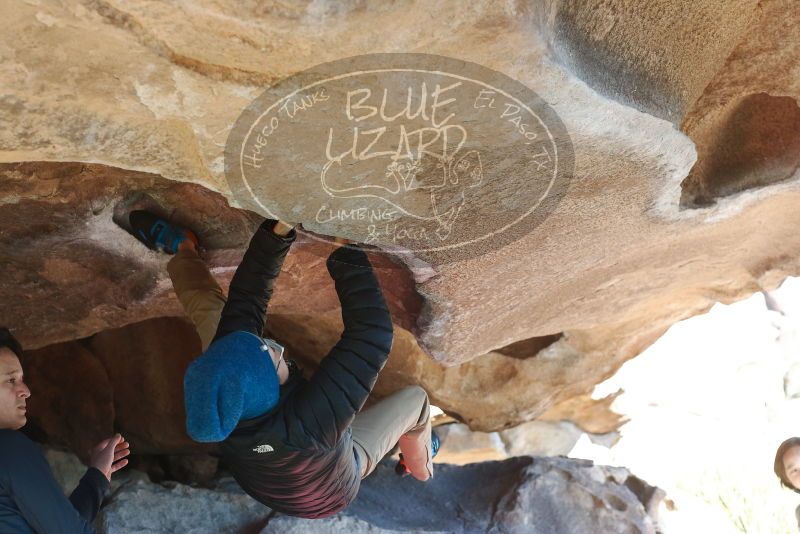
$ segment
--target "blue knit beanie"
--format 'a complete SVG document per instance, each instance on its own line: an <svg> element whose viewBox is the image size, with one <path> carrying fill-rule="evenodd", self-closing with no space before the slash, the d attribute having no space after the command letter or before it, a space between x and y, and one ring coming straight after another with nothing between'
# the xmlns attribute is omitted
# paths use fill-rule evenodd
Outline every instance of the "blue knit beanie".
<svg viewBox="0 0 800 534"><path fill-rule="evenodd" d="M280 394L280 384L273 362L261 338L249 332L239 331L227 335L213 342L208 349L189 366L184 377L184 390L187 432L192 439L199 442L219 442L227 438L241 420L257 417L269 411L277 404Z"/></svg>

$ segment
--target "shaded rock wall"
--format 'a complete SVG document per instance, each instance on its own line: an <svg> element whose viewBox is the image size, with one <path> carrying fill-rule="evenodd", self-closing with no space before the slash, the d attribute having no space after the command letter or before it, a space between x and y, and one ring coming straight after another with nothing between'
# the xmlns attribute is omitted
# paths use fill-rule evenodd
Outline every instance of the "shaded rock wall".
<svg viewBox="0 0 800 534"><path fill-rule="evenodd" d="M92 447L113 433L115 416L113 387L109 381L107 371L94 355L79 343L52 346L28 355L24 364L26 381L33 389L29 407L29 422L26 426L26 431L39 441L67 446L82 458L86 460Z"/></svg>
<svg viewBox="0 0 800 534"><path fill-rule="evenodd" d="M195 229L207 251L203 257L224 288L228 284L250 238L262 218L250 213L230 208L223 197L195 184L173 182L152 174L127 171L96 164L40 162L36 163L0 164L0 197L7 199L0 207L0 269L6 283L0 284L0 298L3 302L0 323L10 325L28 349L74 338L154 317L183 315L166 272L167 256L150 251L111 221L117 204L135 203L137 192L146 191L165 207L165 216L178 223ZM299 238L284 266L281 287L269 309L325 313L338 309L339 302L323 262L332 248L309 238ZM372 258L396 323L410 329L422 303L413 288L413 279L404 267L384 256ZM313 300L304 297L313 293Z"/></svg>
<svg viewBox="0 0 800 534"><path fill-rule="evenodd" d="M698 140L698 162L684 181L681 205L695 207L712 204L719 198L735 194L739 192L780 182L791 178L800 166L800 108L794 98L757 93L743 97L726 106L715 121L707 120L693 132Z"/></svg>
<svg viewBox="0 0 800 534"><path fill-rule="evenodd" d="M800 50L797 37L800 15L795 4L788 0L759 2L752 16L748 29L726 59L724 64L709 80L704 92L681 119L681 128L698 146L698 163L683 184L690 196L685 195L684 202L689 202L691 194L701 187L700 201L707 203L716 196L734 193L744 188L761 186L771 182L790 178L797 169L798 103L800 96L800 81L794 69ZM703 191L701 184L709 181L710 191ZM725 159L731 159L726 168L720 166ZM725 180L732 182L728 187L724 185Z"/></svg>
<svg viewBox="0 0 800 534"><path fill-rule="evenodd" d="M115 431L122 432L140 454L209 451L209 447L194 442L186 435L182 380L183 374L191 361L200 351L200 339L184 319L175 318L151 320L115 330L108 330L86 340L59 344L28 352L25 367L32 395L29 401L29 422L26 429L41 441L67 447L86 459L85 453L91 446Z"/></svg>

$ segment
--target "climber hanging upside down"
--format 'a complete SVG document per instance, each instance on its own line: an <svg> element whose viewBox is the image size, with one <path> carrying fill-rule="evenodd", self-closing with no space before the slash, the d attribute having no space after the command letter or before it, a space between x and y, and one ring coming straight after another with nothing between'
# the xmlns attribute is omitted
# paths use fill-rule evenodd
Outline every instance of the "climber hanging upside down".
<svg viewBox="0 0 800 534"><path fill-rule="evenodd" d="M308 518L323 518L343 510L356 496L361 480L374 470L380 460L398 443L402 452L400 466L421 482L432 476L432 459L438 449L438 439L431 431L429 402L426 392L418 386L406 387L368 409L361 411L388 357L393 341L392 319L367 256L360 247L339 239L326 264L341 302L344 333L308 381L295 363L284 357L284 348L273 340L262 337L267 306L285 258L296 237L296 230L288 223L267 218L256 231L230 285L227 299L198 253L198 240L194 233L170 223L147 211L134 211L128 216L133 234L151 248L174 254L167 268L179 300L199 332L204 352L189 366L184 379L188 434L198 442L221 442L222 457L243 489L256 500L281 513Z"/></svg>

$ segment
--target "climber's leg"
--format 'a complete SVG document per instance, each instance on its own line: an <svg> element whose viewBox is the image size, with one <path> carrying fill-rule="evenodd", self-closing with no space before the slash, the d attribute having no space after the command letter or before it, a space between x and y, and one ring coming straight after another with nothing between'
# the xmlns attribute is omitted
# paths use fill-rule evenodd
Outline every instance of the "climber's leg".
<svg viewBox="0 0 800 534"><path fill-rule="evenodd" d="M207 349L214 337L226 299L219 285L191 243L180 244L176 254L167 265L168 272L177 296L183 307L186 314L195 326L201 340L203 352Z"/></svg>
<svg viewBox="0 0 800 534"><path fill-rule="evenodd" d="M215 334L226 299L220 287L201 258L198 253L198 239L192 231L167 221L150 211L140 209L132 211L128 214L129 230L135 237L149 248L175 255L168 264L167 269L177 296L183 307L186 314L195 326L201 340L203 352L209 346Z"/></svg>
<svg viewBox="0 0 800 534"><path fill-rule="evenodd" d="M398 443L406 464L414 478L424 481L433 475L431 436L430 407L427 393L420 386L409 386L398 391L357 415L352 425L353 440L361 467L361 477L365 477L372 472L380 460Z"/></svg>

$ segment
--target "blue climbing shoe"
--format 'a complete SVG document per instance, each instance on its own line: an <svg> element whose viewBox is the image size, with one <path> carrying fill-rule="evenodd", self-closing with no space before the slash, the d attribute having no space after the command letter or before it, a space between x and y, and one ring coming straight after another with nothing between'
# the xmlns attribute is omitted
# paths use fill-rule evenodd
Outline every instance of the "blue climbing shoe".
<svg viewBox="0 0 800 534"><path fill-rule="evenodd" d="M435 457L438 453L441 445L441 441L437 433L432 431L431 439L432 449L432 458Z"/></svg>
<svg viewBox="0 0 800 534"><path fill-rule="evenodd" d="M151 212L143 210L136 210L129 213L129 222L133 235L149 248L155 250L162 251L168 254L175 254L183 241L189 239L197 248L198 242L196 235L191 231L170 223L160 218Z"/></svg>

